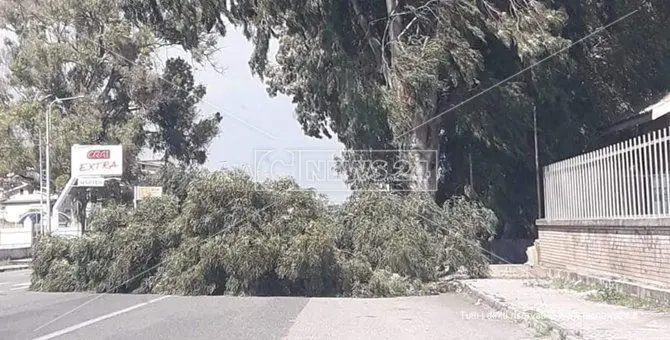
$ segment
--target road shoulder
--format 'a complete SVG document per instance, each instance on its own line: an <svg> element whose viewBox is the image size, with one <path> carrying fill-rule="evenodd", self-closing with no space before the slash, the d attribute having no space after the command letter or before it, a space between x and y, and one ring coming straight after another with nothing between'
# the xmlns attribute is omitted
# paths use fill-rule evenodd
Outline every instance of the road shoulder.
<svg viewBox="0 0 670 340"><path fill-rule="evenodd" d="M635 338L654 339L666 339L670 331L670 313L660 313L635 309L586 300L584 294L573 290L549 288L538 280L516 279L479 279L479 280L461 280L461 291L496 309L498 313L490 315L494 318L503 318L525 323L529 326L556 339L631 339Z"/></svg>
<svg viewBox="0 0 670 340"><path fill-rule="evenodd" d="M6 265L0 266L0 272L10 271L21 270L29 269L30 267L30 265L26 264L9 264L11 265Z"/></svg>

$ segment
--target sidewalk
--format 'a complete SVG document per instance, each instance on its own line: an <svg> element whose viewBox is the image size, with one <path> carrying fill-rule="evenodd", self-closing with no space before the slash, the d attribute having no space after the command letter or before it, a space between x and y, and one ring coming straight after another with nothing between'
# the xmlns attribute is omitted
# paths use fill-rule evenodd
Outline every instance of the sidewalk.
<svg viewBox="0 0 670 340"><path fill-rule="evenodd" d="M32 259L24 259L20 260L12 260L9 264L1 265L0 266L0 272L10 271L14 270L18 270L29 269L32 263Z"/></svg>
<svg viewBox="0 0 670 340"><path fill-rule="evenodd" d="M478 317L505 318L519 321L559 339L639 339L668 339L670 332L670 313L659 313L586 300L585 293L566 289L544 288L549 281L530 279L482 279L461 281L464 291L482 302L494 307L500 312Z"/></svg>

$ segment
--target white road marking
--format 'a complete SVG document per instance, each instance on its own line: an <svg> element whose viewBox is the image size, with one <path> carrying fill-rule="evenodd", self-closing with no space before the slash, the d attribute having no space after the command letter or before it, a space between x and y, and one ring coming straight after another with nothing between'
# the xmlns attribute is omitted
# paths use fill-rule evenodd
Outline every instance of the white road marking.
<svg viewBox="0 0 670 340"><path fill-rule="evenodd" d="M43 336L32 340L46 340L54 338L63 335L67 334L79 329L93 324L116 316L159 301L171 296L167 295L145 302L111 313L77 324Z"/></svg>
<svg viewBox="0 0 670 340"><path fill-rule="evenodd" d="M27 286L25 287L11 288L10 291L25 290L28 288Z"/></svg>
<svg viewBox="0 0 670 340"><path fill-rule="evenodd" d="M11 286L15 288L10 288L11 291L26 289L30 286L30 282L28 282L26 283L15 284Z"/></svg>

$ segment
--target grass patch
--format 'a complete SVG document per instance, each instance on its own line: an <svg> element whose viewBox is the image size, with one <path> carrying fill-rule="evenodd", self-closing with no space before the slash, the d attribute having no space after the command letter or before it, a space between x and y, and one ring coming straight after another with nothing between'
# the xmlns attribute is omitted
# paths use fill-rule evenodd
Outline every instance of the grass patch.
<svg viewBox="0 0 670 340"><path fill-rule="evenodd" d="M621 292L613 286L598 284L592 284L581 281L574 281L560 278L562 279L528 281L524 282L525 286L555 289L565 289L580 292L590 292L585 297L586 301L599 302L631 308L635 309L646 310L657 312L670 312L670 306L663 304L651 299L645 298L635 295Z"/></svg>
<svg viewBox="0 0 670 340"><path fill-rule="evenodd" d="M524 286L555 289L569 289L574 291L583 292L594 290L594 287L581 281L577 282L564 279L559 279L547 280L545 279L541 280L537 279L539 280L527 281L524 282Z"/></svg>
<svg viewBox="0 0 670 340"><path fill-rule="evenodd" d="M567 289L580 292L584 292L594 290L594 286L584 282L580 281L573 281L565 279L557 279L552 281L552 288L559 289Z"/></svg>
<svg viewBox="0 0 670 340"><path fill-rule="evenodd" d="M657 312L663 312L667 313L670 312L670 306L663 305L653 300L640 297L636 295L624 293L617 290L614 287L602 286L597 288L596 292L587 295L586 299L590 301L599 302L603 302L609 304L622 306L637 309L647 310Z"/></svg>
<svg viewBox="0 0 670 340"><path fill-rule="evenodd" d="M535 336L539 338L543 338L549 336L555 328L551 327L548 322L549 320L543 317L539 312L530 310L527 312L531 320L532 320L531 325L535 332Z"/></svg>

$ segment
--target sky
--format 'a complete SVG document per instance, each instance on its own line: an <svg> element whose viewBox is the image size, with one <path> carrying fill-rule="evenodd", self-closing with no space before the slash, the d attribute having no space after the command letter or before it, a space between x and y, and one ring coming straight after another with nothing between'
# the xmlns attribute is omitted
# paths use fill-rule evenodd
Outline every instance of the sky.
<svg viewBox="0 0 670 340"><path fill-rule="evenodd" d="M351 193L343 181L331 168L333 164L333 157L339 154L345 147L335 139L319 139L306 136L294 115L294 105L288 97L280 95L271 99L266 91L266 87L259 78L252 76L248 63L252 50L252 46L239 31L230 28L225 38L219 39L218 46L219 50L213 59L215 66L193 64L196 82L206 85L207 93L199 107L203 114L210 114L219 111L223 116L219 134L213 141L209 149L207 167L213 169L238 167L243 169L259 180L284 176L294 177L299 184L306 188L315 188L321 193L326 194L333 203L340 203ZM172 48L161 51L159 58L164 59L175 56L184 56L180 49ZM272 61L276 52L276 46L271 46Z"/></svg>

